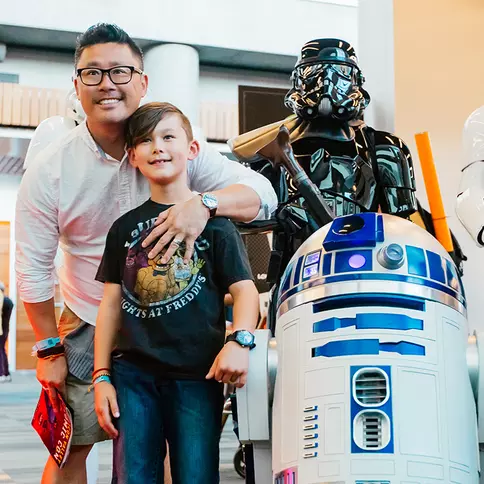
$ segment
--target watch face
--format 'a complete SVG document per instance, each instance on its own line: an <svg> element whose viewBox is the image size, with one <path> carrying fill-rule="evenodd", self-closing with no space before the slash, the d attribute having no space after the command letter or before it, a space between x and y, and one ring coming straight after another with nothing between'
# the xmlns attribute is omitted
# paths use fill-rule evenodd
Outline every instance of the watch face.
<svg viewBox="0 0 484 484"><path fill-rule="evenodd" d="M218 207L218 201L216 197L214 195L210 194L205 194L202 196L202 200L205 206L206 206L210 209L213 209Z"/></svg>
<svg viewBox="0 0 484 484"><path fill-rule="evenodd" d="M245 346L251 345L254 341L254 337L250 332L246 331L239 331L237 335L237 339L239 343Z"/></svg>

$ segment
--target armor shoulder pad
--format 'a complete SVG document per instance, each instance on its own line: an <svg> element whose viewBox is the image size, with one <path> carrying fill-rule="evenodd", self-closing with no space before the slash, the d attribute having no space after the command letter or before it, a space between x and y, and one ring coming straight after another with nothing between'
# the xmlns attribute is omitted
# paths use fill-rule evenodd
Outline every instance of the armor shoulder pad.
<svg viewBox="0 0 484 484"><path fill-rule="evenodd" d="M407 216L416 211L415 182L413 164L412 158L408 147L402 139L390 133L382 131L374 131L374 139L376 158L377 162L380 186L382 190L383 199L381 205L387 213L403 216Z"/></svg>
<svg viewBox="0 0 484 484"><path fill-rule="evenodd" d="M406 143L399 137L391 133L384 131L379 131L375 130L374 133L375 146L378 148L378 146L382 146L387 145L394 146L402 150L405 155L410 155L410 151Z"/></svg>

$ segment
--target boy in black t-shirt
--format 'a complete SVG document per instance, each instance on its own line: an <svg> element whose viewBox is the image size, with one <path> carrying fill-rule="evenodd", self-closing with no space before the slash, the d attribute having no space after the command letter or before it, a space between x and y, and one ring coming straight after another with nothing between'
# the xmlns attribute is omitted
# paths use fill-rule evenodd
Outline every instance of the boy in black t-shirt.
<svg viewBox="0 0 484 484"><path fill-rule="evenodd" d="M214 484L219 482L219 444L223 403L222 385L229 382L241 387L245 385L249 355L259 311L258 293L253 282L245 248L235 226L224 217L211 218L197 240L190 260L186 260L184 244L174 240L178 248L168 261L163 253L153 259L149 257L150 247L143 248L142 242L153 227L159 213L173 205L195 196L187 186L187 161L197 157L198 144L193 138L189 121L177 108L167 103L150 103L138 109L128 121L126 140L130 162L150 181L151 199L118 219L108 233L104 255L96 279L105 283L104 295L98 313L95 336L95 370L93 374L96 411L100 425L114 438L114 483L163 483L163 461L166 453L165 438L169 444L173 484ZM224 296L228 291L234 299L233 334L225 345ZM114 426L111 414L116 418Z"/></svg>

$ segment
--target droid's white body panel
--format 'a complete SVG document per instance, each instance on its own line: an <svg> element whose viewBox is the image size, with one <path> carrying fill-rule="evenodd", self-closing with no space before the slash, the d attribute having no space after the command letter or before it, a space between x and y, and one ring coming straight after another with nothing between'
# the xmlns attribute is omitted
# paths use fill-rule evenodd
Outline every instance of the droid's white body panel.
<svg viewBox="0 0 484 484"><path fill-rule="evenodd" d="M476 409L466 361L467 329L465 302L461 281L449 256L433 237L411 222L387 215L362 214L339 219L315 233L295 254L285 273L278 296L278 314L276 332L278 362L272 416L272 467L275 484L375 484L478 483L478 450ZM348 234L342 219L353 223L363 216L363 227ZM393 252L385 259L382 249L389 246Z"/></svg>

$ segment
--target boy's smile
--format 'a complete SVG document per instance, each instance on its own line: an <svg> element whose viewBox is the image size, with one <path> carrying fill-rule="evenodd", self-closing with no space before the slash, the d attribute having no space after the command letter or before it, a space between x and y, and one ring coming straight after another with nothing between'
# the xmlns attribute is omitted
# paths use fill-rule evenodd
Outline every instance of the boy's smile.
<svg viewBox="0 0 484 484"><path fill-rule="evenodd" d="M153 165L157 165L165 163L171 162L171 159L169 159L155 158L154 160L150 161L148 161L148 164Z"/></svg>

